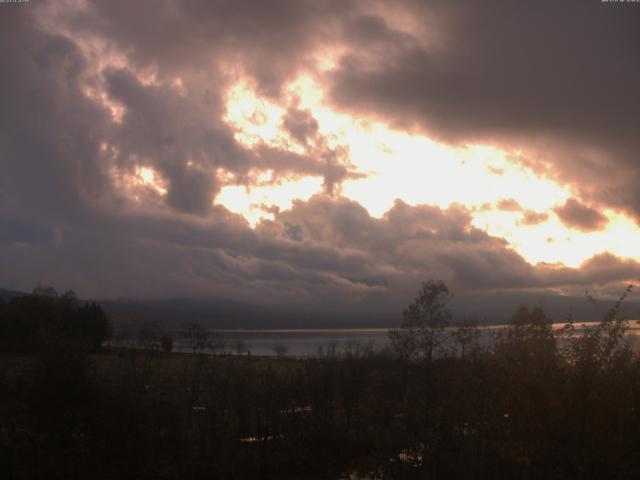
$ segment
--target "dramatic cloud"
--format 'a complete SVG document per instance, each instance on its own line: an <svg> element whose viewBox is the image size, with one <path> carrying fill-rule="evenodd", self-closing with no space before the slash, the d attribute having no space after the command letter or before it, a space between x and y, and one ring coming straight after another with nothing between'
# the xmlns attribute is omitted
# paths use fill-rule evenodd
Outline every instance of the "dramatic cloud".
<svg viewBox="0 0 640 480"><path fill-rule="evenodd" d="M212 297L350 311L398 312L425 278L441 278L461 292L581 291L587 286L612 287L640 277L638 257L587 237L610 228L629 228L620 211L640 212L636 161L638 112L638 8L566 2L493 7L435 2L268 1L230 2L188 1L67 1L0 4L0 92L0 287L28 289L38 283L76 289L81 295L97 297ZM533 262L548 237L571 252L582 241L588 253L555 265ZM581 203L612 207L605 214Z"/></svg>
<svg viewBox="0 0 640 480"><path fill-rule="evenodd" d="M357 51L343 58L333 77L333 95L337 105L359 113L389 119L401 125L413 126L451 142L498 142L528 151L523 159L571 184L582 193L640 216L640 196L637 188L640 178L637 155L640 145L636 127L640 122L640 64L638 60L640 9L631 2L617 4L595 1L544 1L526 5L510 2L488 5L481 2L408 2L395 2L389 9L413 19L387 28L395 28L397 36L386 35L388 55L373 55L378 47L361 42ZM399 32L404 31L415 40L407 42Z"/></svg>
<svg viewBox="0 0 640 480"><path fill-rule="evenodd" d="M596 210L584 205L574 199L570 199L563 205L554 210L563 223L569 227L580 230L587 231L601 230L607 225L608 219Z"/></svg>

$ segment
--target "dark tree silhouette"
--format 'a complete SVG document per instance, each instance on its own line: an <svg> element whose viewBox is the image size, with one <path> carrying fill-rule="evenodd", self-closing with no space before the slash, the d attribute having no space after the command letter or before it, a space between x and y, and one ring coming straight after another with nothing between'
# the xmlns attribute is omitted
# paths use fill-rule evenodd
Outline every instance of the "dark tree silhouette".
<svg viewBox="0 0 640 480"><path fill-rule="evenodd" d="M33 294L11 298L0 310L0 348L6 351L21 351L40 350L53 343L71 341L91 351L98 350L110 334L110 326L108 318L102 308L94 303L82 303L71 290L59 297L52 287L36 287Z"/></svg>
<svg viewBox="0 0 640 480"><path fill-rule="evenodd" d="M445 329L449 324L452 318L451 312L448 308L448 304L453 296L443 281L431 280L422 284L420 292L413 302L404 311L400 329L390 330L389 337L393 348L401 357L409 359L419 357L429 361L433 361L433 355L439 351L444 345L445 339Z"/></svg>

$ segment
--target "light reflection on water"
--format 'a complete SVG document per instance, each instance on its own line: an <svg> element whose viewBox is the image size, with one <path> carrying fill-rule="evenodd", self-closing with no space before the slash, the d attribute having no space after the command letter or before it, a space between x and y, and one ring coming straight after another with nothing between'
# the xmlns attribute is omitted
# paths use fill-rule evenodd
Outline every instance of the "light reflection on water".
<svg viewBox="0 0 640 480"><path fill-rule="evenodd" d="M223 350L235 353L239 351L246 354L248 350L252 355L265 356L276 356L278 347L282 347L281 354L298 357L313 356L332 352L330 351L341 352L348 348L369 345L375 349L384 348L388 342L387 334L389 329L379 328L371 329L308 329L274 330L221 330L214 332L222 338L224 345ZM189 347L178 339L173 350L189 352Z"/></svg>
<svg viewBox="0 0 640 480"><path fill-rule="evenodd" d="M272 330L219 330L214 333L221 338L224 346L217 351L222 351L263 356L273 356L282 355L298 357L316 356L333 352L340 353L350 349L370 347L375 350L380 350L388 346L388 328L359 328L357 329L294 329ZM481 346L488 346L492 341L494 334L506 328L503 324L494 326L479 326ZM640 337L640 325L634 320L628 322L627 336ZM574 333L579 334L584 332L585 327L590 328L597 326L598 322L575 322L574 327ZM174 346L174 351L189 352L190 348L182 340L177 340ZM554 330L560 330L567 324L557 323L553 325Z"/></svg>

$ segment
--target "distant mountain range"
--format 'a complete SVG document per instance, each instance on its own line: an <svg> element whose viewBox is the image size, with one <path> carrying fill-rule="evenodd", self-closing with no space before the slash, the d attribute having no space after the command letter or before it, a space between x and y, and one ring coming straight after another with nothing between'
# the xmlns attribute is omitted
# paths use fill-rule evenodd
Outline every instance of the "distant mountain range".
<svg viewBox="0 0 640 480"><path fill-rule="evenodd" d="M329 306L302 307L298 306L265 306L225 299L203 299L175 298L173 299L151 300L121 299L94 300L103 307L115 325L149 323L157 323L166 328L178 328L185 323L194 322L210 328L223 329L276 329L299 328L353 328L394 327L400 323L402 308L391 308L386 311L343 310ZM613 301L601 301L597 309L583 297L568 297L546 292L500 292L502 293L461 294L454 297L452 309L456 318L476 318L480 324L506 323L519 304L542 305L546 313L557 322L565 321L570 311L577 322L598 320L613 305ZM624 314L628 319L640 319L640 303L628 301L624 306ZM27 293L13 290L0 289L0 298L6 300L16 296L27 295Z"/></svg>
<svg viewBox="0 0 640 480"><path fill-rule="evenodd" d="M188 322L196 322L211 328L226 329L275 329L298 328L338 328L342 327L357 328L394 326L393 315L356 313L343 313L321 309L312 310L298 307L280 306L264 306L222 299L193 299L179 298L153 301L133 300L108 300L99 302L115 322L140 321L158 322L167 327L176 327Z"/></svg>

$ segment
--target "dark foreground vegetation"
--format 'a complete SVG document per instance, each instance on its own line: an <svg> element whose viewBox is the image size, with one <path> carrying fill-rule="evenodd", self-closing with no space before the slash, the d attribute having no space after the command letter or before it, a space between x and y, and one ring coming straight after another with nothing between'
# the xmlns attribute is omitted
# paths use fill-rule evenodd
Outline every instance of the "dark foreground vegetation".
<svg viewBox="0 0 640 480"><path fill-rule="evenodd" d="M100 308L52 295L34 295L0 305L0 326L4 353L0 354L0 476L6 479L29 478L251 479L350 478L418 478L619 479L640 478L640 360L624 337L625 325L619 314L628 289L614 308L604 314L602 324L575 336L570 318L564 330L556 332L540 307L522 307L514 313L511 324L499 332L489 346L482 347L474 322L463 322L453 329L446 329L452 319L447 307L449 293L444 283L428 282L403 317L403 327L391 333L392 349L379 353L355 344L337 354L310 359L265 359L236 356L169 353L170 348L130 349L100 349L98 339L109 333ZM28 325L33 337L23 335L17 325Z"/></svg>

